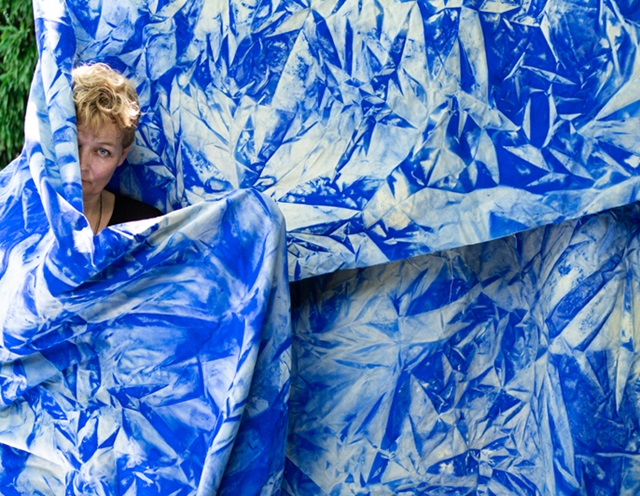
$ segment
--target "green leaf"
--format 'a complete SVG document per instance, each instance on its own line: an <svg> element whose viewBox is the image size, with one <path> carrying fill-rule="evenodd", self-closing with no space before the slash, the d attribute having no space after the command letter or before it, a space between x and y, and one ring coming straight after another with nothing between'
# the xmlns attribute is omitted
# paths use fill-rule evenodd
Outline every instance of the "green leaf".
<svg viewBox="0 0 640 496"><path fill-rule="evenodd" d="M24 143L24 118L31 80L37 61L37 54L32 5L28 0L0 0L0 116L0 169L4 167L20 153Z"/></svg>

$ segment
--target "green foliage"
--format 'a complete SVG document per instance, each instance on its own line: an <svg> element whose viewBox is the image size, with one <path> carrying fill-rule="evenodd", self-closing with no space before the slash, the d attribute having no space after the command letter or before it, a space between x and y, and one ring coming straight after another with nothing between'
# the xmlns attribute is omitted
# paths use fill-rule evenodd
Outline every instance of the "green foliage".
<svg viewBox="0 0 640 496"><path fill-rule="evenodd" d="M0 168L4 167L20 153L24 143L24 118L30 85L37 61L37 51L35 37L32 5L29 0L0 0Z"/></svg>

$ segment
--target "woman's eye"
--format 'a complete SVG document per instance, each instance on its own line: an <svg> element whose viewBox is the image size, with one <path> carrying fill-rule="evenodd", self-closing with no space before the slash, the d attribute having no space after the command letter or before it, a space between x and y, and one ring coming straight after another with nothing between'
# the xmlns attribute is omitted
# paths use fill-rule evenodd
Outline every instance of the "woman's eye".
<svg viewBox="0 0 640 496"><path fill-rule="evenodd" d="M105 157L109 155L109 151L105 149L100 149L99 148L98 153L101 157Z"/></svg>

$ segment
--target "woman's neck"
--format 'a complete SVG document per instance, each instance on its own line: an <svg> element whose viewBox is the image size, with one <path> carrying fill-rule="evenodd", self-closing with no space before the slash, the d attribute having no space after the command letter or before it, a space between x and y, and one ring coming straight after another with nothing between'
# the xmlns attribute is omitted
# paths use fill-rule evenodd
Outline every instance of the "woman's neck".
<svg viewBox="0 0 640 496"><path fill-rule="evenodd" d="M98 234L103 229L108 226L114 211L115 201L115 195L107 190L103 190L99 195L88 197L83 197L84 211L85 216L88 220L94 234Z"/></svg>
<svg viewBox="0 0 640 496"><path fill-rule="evenodd" d="M101 204L103 191L96 195L92 195L89 197L83 195L83 203L85 216L89 217L92 213L94 214L98 212Z"/></svg>
<svg viewBox="0 0 640 496"><path fill-rule="evenodd" d="M102 229L104 208L103 192L101 192L97 195L93 195L90 197L83 197L84 213L95 235Z"/></svg>

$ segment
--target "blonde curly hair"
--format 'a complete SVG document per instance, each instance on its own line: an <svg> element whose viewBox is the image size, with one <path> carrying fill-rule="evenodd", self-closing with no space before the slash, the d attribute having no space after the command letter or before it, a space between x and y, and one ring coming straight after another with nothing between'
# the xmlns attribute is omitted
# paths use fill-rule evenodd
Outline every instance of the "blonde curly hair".
<svg viewBox="0 0 640 496"><path fill-rule="evenodd" d="M140 116L140 110L137 92L131 81L104 63L96 63L75 67L72 72L73 92L73 99L76 109L77 126L86 126L93 134L97 134L107 121L112 121L122 132L123 147L127 148L133 143Z"/></svg>

